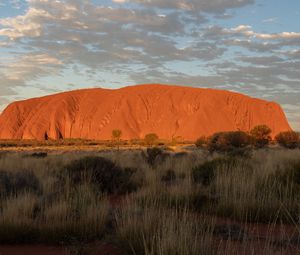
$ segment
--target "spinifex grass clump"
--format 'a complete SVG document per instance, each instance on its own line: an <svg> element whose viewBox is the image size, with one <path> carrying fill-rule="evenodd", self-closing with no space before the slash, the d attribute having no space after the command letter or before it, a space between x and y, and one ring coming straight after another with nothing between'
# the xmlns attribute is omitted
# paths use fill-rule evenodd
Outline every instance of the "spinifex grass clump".
<svg viewBox="0 0 300 255"><path fill-rule="evenodd" d="M8 198L1 203L0 226L0 243L12 244L29 243L64 244L70 244L75 240L79 242L89 242L92 240L101 239L103 236L108 215L108 204L105 198L97 197L84 188L80 193L71 195L70 197L64 196L59 197L57 201L49 204L42 204L37 196L29 193Z"/></svg>
<svg viewBox="0 0 300 255"><path fill-rule="evenodd" d="M106 225L108 221L109 209L109 204L105 196L95 194L90 188L88 183L78 186L75 192L67 194L51 204L45 205L42 216L44 220L40 225L40 237L44 242L57 243L58 240L60 243L69 244L73 242L78 242L83 243L92 241L102 239L104 235ZM51 224L44 224L51 221Z"/></svg>
<svg viewBox="0 0 300 255"><path fill-rule="evenodd" d="M203 186L205 191L209 198L213 197L215 202L206 207L207 213L212 214L229 217L240 221L263 222L263 223L278 222L294 223L298 222L300 199L300 186L297 182L300 177L299 164L283 160L278 164L272 163L268 165L269 161L263 162L256 162L256 158L246 160L242 160L237 158L222 158L213 160L193 168L192 175L194 182Z"/></svg>
<svg viewBox="0 0 300 255"><path fill-rule="evenodd" d="M44 162L44 167L40 168L43 173L35 170L36 174L24 170L15 172L14 167L19 163L15 163L11 169L7 164L8 172L1 172L0 181L2 191L0 203L0 243L9 244L32 243L61 244L69 244L75 242L89 242L99 239L103 237L108 219L109 209L109 204L105 196L100 192L96 192L92 184L87 178L75 186L71 185L67 178L62 181L56 173L64 173L64 170L55 170L47 168L48 163L39 158L39 163ZM27 165L30 162L28 158L21 157L20 162ZM3 161L4 164L8 163Z"/></svg>
<svg viewBox="0 0 300 255"><path fill-rule="evenodd" d="M122 250L129 254L156 254L160 255L167 254L183 255L204 254L216 254L217 246L214 247L212 238L213 224L211 220L191 214L183 208L170 210L160 206L141 207L137 204L133 204L120 209L116 214L117 232L117 241Z"/></svg>
<svg viewBox="0 0 300 255"><path fill-rule="evenodd" d="M20 194L11 196L1 200L0 227L0 243L16 244L23 243L32 243L36 241L38 237L39 232L35 224L36 216L36 210L38 201L38 197L36 195L29 193Z"/></svg>

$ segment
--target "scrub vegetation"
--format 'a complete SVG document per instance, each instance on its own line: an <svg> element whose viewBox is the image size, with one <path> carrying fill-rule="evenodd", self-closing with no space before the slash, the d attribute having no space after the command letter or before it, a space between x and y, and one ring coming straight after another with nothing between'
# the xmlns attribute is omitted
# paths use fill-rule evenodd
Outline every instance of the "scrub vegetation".
<svg viewBox="0 0 300 255"><path fill-rule="evenodd" d="M78 248L77 254L87 254L91 246L100 241L113 246L117 254L272 254L292 254L300 251L299 217L300 213L300 151L277 148L252 149L242 155L193 147L180 152L175 152L165 147L151 147L147 149L130 150L111 150L95 152L71 152L42 154L25 152L11 153L2 153L0 157L0 244L36 244L59 245ZM238 140L248 139L243 135L238 134Z"/></svg>

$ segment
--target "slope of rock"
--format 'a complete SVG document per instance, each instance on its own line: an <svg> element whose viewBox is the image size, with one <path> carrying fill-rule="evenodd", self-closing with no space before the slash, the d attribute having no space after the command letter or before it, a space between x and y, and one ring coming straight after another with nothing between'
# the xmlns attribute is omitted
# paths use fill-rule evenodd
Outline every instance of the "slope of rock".
<svg viewBox="0 0 300 255"><path fill-rule="evenodd" d="M273 131L273 135L291 129L283 112L278 104L257 99L231 92L218 90L151 84L126 87L114 90L97 88L73 91L11 103L0 116L0 139L39 139L80 138L105 140L111 138L112 129L121 129L123 134L121 138L126 139L143 138L146 133L157 133L159 137L169 139L175 136L180 136L187 140L193 140L202 135L209 135L218 131L241 130L248 131L253 127L260 124L267 124Z"/></svg>

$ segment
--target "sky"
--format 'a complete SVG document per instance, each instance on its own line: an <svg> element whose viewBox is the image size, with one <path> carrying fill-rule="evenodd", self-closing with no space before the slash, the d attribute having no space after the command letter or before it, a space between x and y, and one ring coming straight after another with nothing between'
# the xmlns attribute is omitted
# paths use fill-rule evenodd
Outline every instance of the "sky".
<svg viewBox="0 0 300 255"><path fill-rule="evenodd" d="M115 88L136 84L155 83L172 84L229 90L280 103L285 112L292 127L296 130L300 129L300 0L294 0L71 0L0 0L0 112L13 101L69 90L94 87Z"/></svg>

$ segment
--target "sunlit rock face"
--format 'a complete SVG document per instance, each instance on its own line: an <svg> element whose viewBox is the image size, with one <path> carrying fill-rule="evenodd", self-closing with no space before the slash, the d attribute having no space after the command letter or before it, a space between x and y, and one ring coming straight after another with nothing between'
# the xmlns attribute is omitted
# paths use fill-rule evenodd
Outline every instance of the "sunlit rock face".
<svg viewBox="0 0 300 255"><path fill-rule="evenodd" d="M0 139L48 139L77 138L107 140L111 139L112 129L122 129L122 139L128 139L143 138L146 133L155 133L161 138L169 139L180 136L186 140L194 140L203 135L207 136L219 131L226 131L239 130L248 131L256 125L265 124L271 128L274 135L282 131L291 130L285 115L278 103L264 101L228 91L164 85L151 84L126 87L117 90L97 88L73 91L37 98L12 103L5 109L0 117Z"/></svg>

